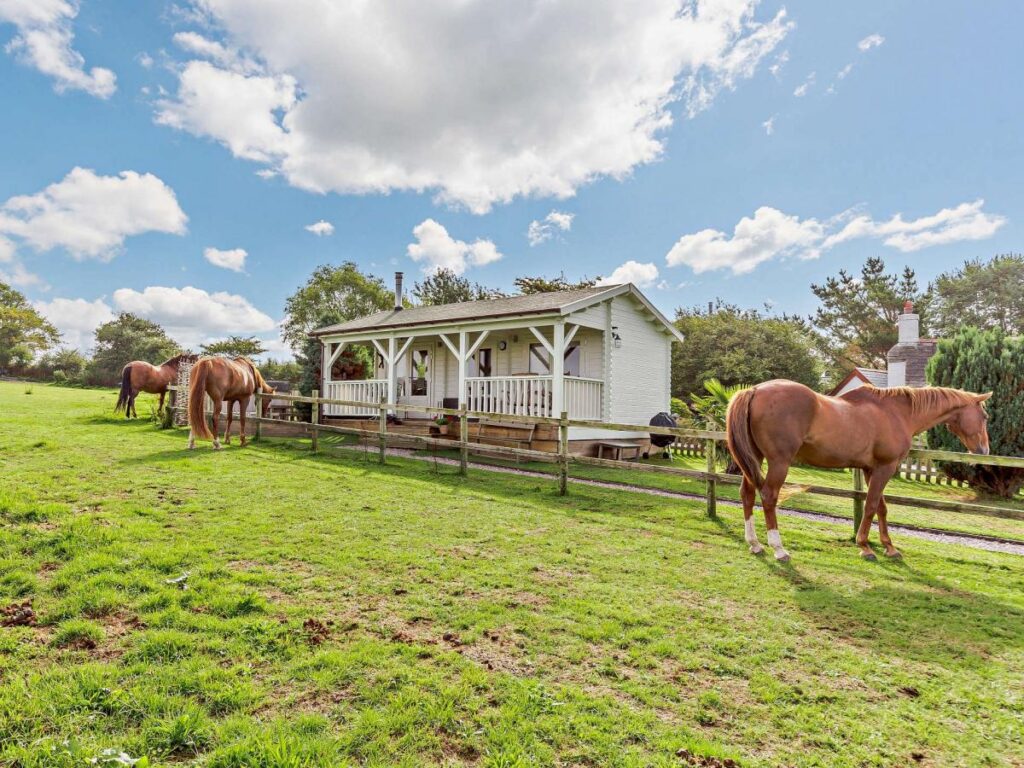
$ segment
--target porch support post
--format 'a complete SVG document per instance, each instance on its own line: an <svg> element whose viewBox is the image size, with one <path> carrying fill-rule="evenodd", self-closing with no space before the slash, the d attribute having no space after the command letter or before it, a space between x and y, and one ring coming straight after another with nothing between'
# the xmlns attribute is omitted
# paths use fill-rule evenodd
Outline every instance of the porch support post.
<svg viewBox="0 0 1024 768"><path fill-rule="evenodd" d="M388 351L386 357L386 361L388 402L394 404L397 396L397 382L396 367L397 363L396 356L396 338L393 336L388 338Z"/></svg>
<svg viewBox="0 0 1024 768"><path fill-rule="evenodd" d="M329 357L331 347L329 343L321 342L321 380L319 389L325 392L329 391L327 385L331 379L331 366L333 359Z"/></svg>
<svg viewBox="0 0 1024 768"><path fill-rule="evenodd" d="M463 330L459 332L459 344L457 357L458 361L458 400L460 408L466 407L467 399L466 385L468 356L467 337L467 331Z"/></svg>
<svg viewBox="0 0 1024 768"><path fill-rule="evenodd" d="M565 320L557 320L553 327L553 340L551 353L552 357L552 396L551 413L546 415L553 417L563 411L567 410L565 402L564 371L565 339Z"/></svg>

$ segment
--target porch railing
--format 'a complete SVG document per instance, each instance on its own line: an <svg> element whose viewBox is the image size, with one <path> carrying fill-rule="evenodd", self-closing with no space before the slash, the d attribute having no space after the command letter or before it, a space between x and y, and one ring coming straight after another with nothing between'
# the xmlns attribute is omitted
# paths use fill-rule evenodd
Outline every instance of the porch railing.
<svg viewBox="0 0 1024 768"><path fill-rule="evenodd" d="M467 378L466 406L470 410L499 414L558 418L560 409L553 408L553 380L551 375L531 376L500 376ZM564 406L570 418L587 419L602 419L603 380L574 377L565 377Z"/></svg>
<svg viewBox="0 0 1024 768"><path fill-rule="evenodd" d="M565 377L564 382L565 409L568 413L569 418L601 420L603 413L603 380L579 377Z"/></svg>
<svg viewBox="0 0 1024 768"><path fill-rule="evenodd" d="M369 379L367 380L330 381L324 384L325 397L337 400L359 401L369 403L378 403L387 399L387 379ZM372 416L378 413L377 408L343 405L324 405L324 416Z"/></svg>

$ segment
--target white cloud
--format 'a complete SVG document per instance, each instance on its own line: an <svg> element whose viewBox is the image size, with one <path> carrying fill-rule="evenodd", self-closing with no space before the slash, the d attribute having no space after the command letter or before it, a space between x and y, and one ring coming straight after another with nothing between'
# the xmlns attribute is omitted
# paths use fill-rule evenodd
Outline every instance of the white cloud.
<svg viewBox="0 0 1024 768"><path fill-rule="evenodd" d="M244 272L245 262L248 255L246 250L239 248L227 250L222 250L208 246L203 252L204 257L207 261L215 266L237 272Z"/></svg>
<svg viewBox="0 0 1024 768"><path fill-rule="evenodd" d="M805 253L820 243L825 236L824 226L812 218L801 222L797 216L788 216L771 207L760 207L752 218L744 217L735 227L732 237L719 230L707 229L681 237L667 254L666 261L669 266L687 265L697 273L729 267L735 274L747 273L769 259L796 253Z"/></svg>
<svg viewBox="0 0 1024 768"><path fill-rule="evenodd" d="M858 42L858 48L861 52L865 52L873 48L881 46L885 42L885 38L881 35L876 33L868 36Z"/></svg>
<svg viewBox="0 0 1024 768"><path fill-rule="evenodd" d="M61 246L77 259L93 258L107 260L113 258L127 237L148 232L184 234L187 218L179 206L173 190L155 175L124 171L116 176L100 176L91 170L76 167L62 180L35 194L11 197L0 208L0 234L15 238L41 252Z"/></svg>
<svg viewBox="0 0 1024 768"><path fill-rule="evenodd" d="M778 55L769 67L769 72L777 79L781 70L789 60L790 55L788 50L784 50Z"/></svg>
<svg viewBox="0 0 1024 768"><path fill-rule="evenodd" d="M19 288L24 288L44 285L41 277L27 270L16 256L16 248L14 243L0 234L0 282L4 282Z"/></svg>
<svg viewBox="0 0 1024 768"><path fill-rule="evenodd" d="M152 68L155 62L152 56L146 52L141 52L137 55L136 59L140 66L147 70Z"/></svg>
<svg viewBox="0 0 1024 768"><path fill-rule="evenodd" d="M793 95L797 97L803 97L810 89L816 81L816 73L812 71L801 85L800 85L794 90Z"/></svg>
<svg viewBox="0 0 1024 768"><path fill-rule="evenodd" d="M575 214L551 210L543 220L532 220L528 227L527 238L531 246L536 246L552 238L556 230L570 231Z"/></svg>
<svg viewBox="0 0 1024 768"><path fill-rule="evenodd" d="M841 80L846 78L852 70L854 65L851 62L842 69L837 73L837 78Z"/></svg>
<svg viewBox="0 0 1024 768"><path fill-rule="evenodd" d="M62 334L64 344L86 352L93 346L95 329L101 324L113 320L115 316L112 308L102 299L97 299L91 302L81 298L72 299L56 298L49 302L37 301L33 303L34 308L58 328Z"/></svg>
<svg viewBox="0 0 1024 768"><path fill-rule="evenodd" d="M1004 216L983 212L984 200L978 200L908 221L899 214L879 223L866 214L847 211L824 221L811 218L802 220L770 207L759 207L752 219L745 217L735 226L732 236L716 229L707 229L681 237L665 257L669 266L689 265L696 273L727 268L735 274L748 273L765 261L789 257L816 258L823 252L845 242L858 239L875 239L902 252L910 252L937 245L988 238L1007 222Z"/></svg>
<svg viewBox="0 0 1024 768"><path fill-rule="evenodd" d="M0 0L0 23L12 23L18 31L4 50L15 55L23 63L54 79L54 87L59 93L69 89L80 90L100 98L109 98L116 90L116 76L111 70L96 66L86 71L84 57L72 47L74 36L72 22L78 14L78 0Z"/></svg>
<svg viewBox="0 0 1024 768"><path fill-rule="evenodd" d="M432 219L426 219L412 230L417 242L407 245L407 253L413 261L424 263L423 272L432 273L442 268L450 269L457 275L462 275L469 266L481 266L498 260L503 257L491 240L476 239L472 244L453 239L442 225Z"/></svg>
<svg viewBox="0 0 1024 768"><path fill-rule="evenodd" d="M657 160L664 150L664 133L672 123L671 105L681 98L690 117L710 105L717 94L747 79L793 28L783 11L765 21L754 18L758 0L733 0L680 5L679 0L555 0L530 6L441 0L412 7L402 0L328 4L318 0L295 0L289 3L246 0L202 0L198 5L222 31L223 40L192 37L177 41L198 57L180 67L178 94L157 104L157 122L222 142L238 157L264 163L296 187L316 192L383 193L395 190L434 191L440 201L462 205L478 213L520 196L570 197L578 187L602 176L625 177L637 166ZM238 66L238 50L247 51L246 66Z"/></svg>
<svg viewBox="0 0 1024 768"><path fill-rule="evenodd" d="M187 31L176 33L173 38L174 43L184 51L211 60L221 67L242 73L256 73L261 69L256 62L230 47L194 32Z"/></svg>
<svg viewBox="0 0 1024 768"><path fill-rule="evenodd" d="M969 203L963 203L953 208L946 208L933 215L908 221L904 220L902 214L897 214L887 221L877 222L864 214L856 215L838 232L825 241L824 247L830 247L853 239L864 238L881 238L884 244L904 252L913 252L928 247L956 242L987 239L1006 223L1006 218L1000 215L983 212L984 199L979 199Z"/></svg>
<svg viewBox="0 0 1024 768"><path fill-rule="evenodd" d="M773 135L774 131L774 123L777 115L774 115L768 119L761 124L768 136Z"/></svg>
<svg viewBox="0 0 1024 768"><path fill-rule="evenodd" d="M657 266L652 263L639 263L633 260L629 260L615 269L610 275L598 281L598 285L614 285L626 283L632 283L638 287L643 288L649 287L655 284L659 274Z"/></svg>
<svg viewBox="0 0 1024 768"><path fill-rule="evenodd" d="M223 292L208 293L204 290L189 286L182 288L150 286L141 291L125 288L116 290L113 295L114 306L119 310L133 313L159 323L177 341L190 347L231 334L252 335L272 331L278 326L271 317L256 308L242 296Z"/></svg>
<svg viewBox="0 0 1024 768"><path fill-rule="evenodd" d="M304 229L318 236L329 236L333 234L335 230L334 225L324 220L319 220L313 224L307 225Z"/></svg>
<svg viewBox="0 0 1024 768"><path fill-rule="evenodd" d="M200 135L215 137L225 143L236 156L246 159L267 162L276 161L286 156L290 141L277 116L279 111L287 112L295 106L297 97L295 80L289 76L251 76L221 68L204 61L191 61L180 74L177 100L162 99L157 102L156 122Z"/></svg>

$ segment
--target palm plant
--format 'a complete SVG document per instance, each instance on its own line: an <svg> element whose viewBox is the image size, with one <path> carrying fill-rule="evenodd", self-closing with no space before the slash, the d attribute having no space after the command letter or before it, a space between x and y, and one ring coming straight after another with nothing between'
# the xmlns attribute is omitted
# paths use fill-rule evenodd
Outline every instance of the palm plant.
<svg viewBox="0 0 1024 768"><path fill-rule="evenodd" d="M697 420L703 422L709 429L724 430L726 423L726 413L730 400L739 392L748 388L748 385L725 385L715 377L704 382L704 387L706 394L691 393L691 407L697 414ZM726 472L730 474L739 474L739 468L728 453L719 451L719 455L728 457Z"/></svg>

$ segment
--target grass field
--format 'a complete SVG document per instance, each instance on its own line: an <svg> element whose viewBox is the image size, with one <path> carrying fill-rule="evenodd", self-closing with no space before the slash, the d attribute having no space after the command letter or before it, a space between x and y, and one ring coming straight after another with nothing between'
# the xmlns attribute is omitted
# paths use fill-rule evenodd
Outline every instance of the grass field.
<svg viewBox="0 0 1024 768"><path fill-rule="evenodd" d="M741 765L746 766L1024 766L1024 558L911 539L902 539L903 562L864 563L849 541L849 527L785 519L784 540L795 558L789 566L746 554L739 512L724 507L718 520L705 517L703 504L579 486L560 499L553 483L478 471L463 479L424 462L393 460L383 467L356 454L314 457L302 441L267 441L242 449L185 451L185 433L112 418L113 393L0 383L0 602L9 616L29 600L37 623L0 629L0 766L158 765L283 768L344 765L619 766Z"/></svg>

